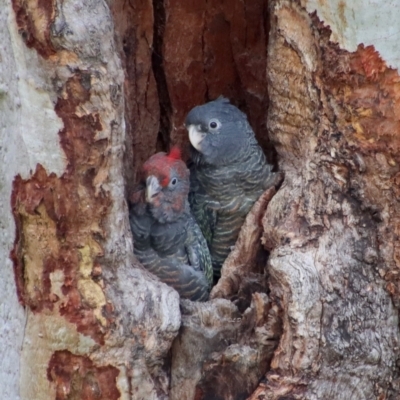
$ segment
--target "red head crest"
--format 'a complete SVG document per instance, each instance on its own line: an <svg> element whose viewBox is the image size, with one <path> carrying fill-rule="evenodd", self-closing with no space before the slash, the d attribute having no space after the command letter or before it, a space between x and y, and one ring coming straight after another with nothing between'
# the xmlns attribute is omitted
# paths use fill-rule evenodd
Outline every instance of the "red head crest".
<svg viewBox="0 0 400 400"><path fill-rule="evenodd" d="M181 160L181 151L179 147L177 146L173 146L170 151L167 157L174 160Z"/></svg>
<svg viewBox="0 0 400 400"><path fill-rule="evenodd" d="M171 170L174 169L176 173L182 177L188 177L188 171L185 164L181 159L181 152L178 146L173 146L170 151L168 155L162 152L156 154L151 157L144 163L143 168L144 177L151 175L156 176L159 180L160 184L165 187L169 183L171 176Z"/></svg>

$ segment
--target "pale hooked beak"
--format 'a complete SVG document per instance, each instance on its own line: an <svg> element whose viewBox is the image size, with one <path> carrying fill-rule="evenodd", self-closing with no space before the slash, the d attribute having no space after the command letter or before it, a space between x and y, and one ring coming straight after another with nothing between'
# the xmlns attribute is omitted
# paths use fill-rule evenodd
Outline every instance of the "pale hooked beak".
<svg viewBox="0 0 400 400"><path fill-rule="evenodd" d="M151 175L146 180L146 202L150 203L154 200L153 199L161 190L162 189L157 178L156 177Z"/></svg>
<svg viewBox="0 0 400 400"><path fill-rule="evenodd" d="M197 150L201 152L201 143L203 140L205 136L205 134L200 130L200 126L198 125L188 125L187 127L189 134L189 139L193 147Z"/></svg>

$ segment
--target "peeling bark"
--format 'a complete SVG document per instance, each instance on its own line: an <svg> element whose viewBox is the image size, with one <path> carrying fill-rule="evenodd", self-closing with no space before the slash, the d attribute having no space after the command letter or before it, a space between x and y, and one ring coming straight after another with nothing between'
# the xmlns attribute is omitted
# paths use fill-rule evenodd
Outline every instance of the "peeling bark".
<svg viewBox="0 0 400 400"><path fill-rule="evenodd" d="M1 254L6 261L0 285L4 303L0 309L1 360L0 384L7 398L36 399L306 399L397 399L400 392L398 360L399 338L399 164L399 75L367 41L350 49L332 41L343 39L349 16L347 3L312 0L199 1L157 0L78 1L0 0L0 111L2 115L0 155L3 167L0 174ZM185 149L189 143L183 125L186 114L194 106L223 94L245 111L266 154L285 178L263 194L253 207L208 303L179 302L177 293L143 269L133 255L125 198L135 184L137 170L151 154L177 144ZM319 16L327 15L333 34Z"/></svg>
<svg viewBox="0 0 400 400"><path fill-rule="evenodd" d="M285 181L275 197L271 200L264 219L264 243L270 251L269 266L271 294L283 307L283 333L265 383L256 391L252 399L304 398L309 399L345 399L353 397L359 399L396 398L398 373L396 364L399 335L398 312L393 303L397 304L393 278L389 285L385 282L395 265L395 240L388 231L395 232L397 202L390 185L397 173L394 133L397 129L390 129L390 146L386 126L394 126L388 109L382 113L382 107L396 107L395 82L399 80L397 71L388 69L373 49L360 46L354 54L345 51L329 41L330 33L314 14L310 16L296 4L277 0L272 5L273 14L268 62L270 105L268 119L270 134L278 154L280 168L285 172ZM390 80L391 92L382 88Z"/></svg>
<svg viewBox="0 0 400 400"><path fill-rule="evenodd" d="M50 382L55 382L56 386L56 399L61 400L71 398L79 398L83 400L87 400L95 398L102 400L115 400L119 399L121 394L116 385L116 378L119 373L117 368L109 366L97 368L94 366L92 361L88 358L80 356L75 356L67 351L59 351L54 353L49 363L48 372L48 378Z"/></svg>
<svg viewBox="0 0 400 400"><path fill-rule="evenodd" d="M28 17L15 21L27 45L39 54L40 62L46 72L42 85L34 76L28 78L20 57L9 48L24 75L12 79L24 79L31 85L35 94L47 90L52 100L52 105L63 126L40 145L40 153L48 156L54 141L63 149L65 168L56 173L46 169L43 162L37 162L34 171L15 176L11 198L16 227L15 243L12 253L15 271L15 282L21 305L25 307L27 315L21 352L19 377L21 398L47 399L52 398L167 398L169 380L165 358L180 326L178 294L142 270L133 256L127 213L122 166L124 139L124 104L123 71L114 40L114 26L107 3L97 1L82 3L71 0L58 3L14 2L14 9ZM32 138L27 131L24 137L34 142L36 131L32 130ZM20 97L27 96L27 92L21 89ZM33 111L27 108L26 117ZM27 153L34 153L32 146Z"/></svg>

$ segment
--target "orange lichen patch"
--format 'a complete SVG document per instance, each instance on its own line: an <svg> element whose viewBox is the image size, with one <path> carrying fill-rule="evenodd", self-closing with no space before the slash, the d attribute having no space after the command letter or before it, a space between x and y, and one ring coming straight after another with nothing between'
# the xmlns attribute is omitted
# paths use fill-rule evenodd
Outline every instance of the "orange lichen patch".
<svg viewBox="0 0 400 400"><path fill-rule="evenodd" d="M79 356L75 355L68 351L58 351L53 354L49 363L47 373L48 378L56 387L56 400L67 400L71 399L90 400L115 400L119 399L121 394L117 386L118 369L112 366L97 367L88 357Z"/></svg>
<svg viewBox="0 0 400 400"><path fill-rule="evenodd" d="M55 50L50 39L50 27L55 17L55 4L54 0L13 0L12 3L15 14L18 27L21 34L27 46L31 48L35 48L41 56L47 58L55 53Z"/></svg>
<svg viewBox="0 0 400 400"><path fill-rule="evenodd" d="M29 306L34 312L40 312L45 308L52 310L58 306L58 312L71 322L75 323L79 332L90 336L99 343L103 343L105 330L108 324L107 319L101 314L106 302L101 283L101 276L93 276L92 271L98 259L103 253L100 242L104 236L102 225L111 201L96 179L106 161L105 156L107 140L96 140L96 133L102 128L97 115L88 114L80 117L76 116L76 108L90 99L90 75L85 73L77 73L66 83L62 98L56 103L56 110L64 123L64 128L60 133L60 140L68 161L67 171L60 178L53 174L48 175L42 166L38 165L32 177L26 180L17 175L13 184L12 205L17 228L15 244L12 255L19 298L22 304ZM51 287L50 274L57 270L63 271L64 283L61 288L63 299L54 294Z"/></svg>

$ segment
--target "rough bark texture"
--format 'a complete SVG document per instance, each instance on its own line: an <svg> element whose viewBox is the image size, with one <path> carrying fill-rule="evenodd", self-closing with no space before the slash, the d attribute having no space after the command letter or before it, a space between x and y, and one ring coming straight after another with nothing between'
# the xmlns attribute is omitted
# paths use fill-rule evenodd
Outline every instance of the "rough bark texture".
<svg viewBox="0 0 400 400"><path fill-rule="evenodd" d="M215 299L205 303L181 302L182 322L180 332L172 347L171 384L171 400L207 399L245 399L252 393L268 369L282 331L282 322L279 305L271 303L268 297L267 275L265 270L266 252L261 247L262 217L270 200L276 191L275 187L270 187L255 204L246 219L234 249L224 264L222 277L209 296ZM278 173L274 184L278 185L283 178Z"/></svg>
<svg viewBox="0 0 400 400"><path fill-rule="evenodd" d="M250 307L246 308L245 313L240 313L237 307L231 302L221 299L213 300L207 303L198 303L182 302L181 306L182 314L182 324L180 332L172 347L171 384L171 399L176 400L207 399L245 399L252 393L261 378L267 370L281 332L279 311L276 306L272 306L265 293L253 293Z"/></svg>
<svg viewBox="0 0 400 400"><path fill-rule="evenodd" d="M267 377L268 381L255 392L251 399L305 398L310 399L376 399L397 398L399 392L397 360L399 334L398 323L398 298L396 237L398 208L396 182L399 166L396 135L399 128L395 110L398 106L398 72L388 68L373 48L361 46L352 54L329 42L330 33L315 15L310 16L294 2L277 1L272 3L272 12L268 66L270 105L268 116L269 133L278 153L280 167L285 173L284 184L270 203L264 218L264 243L270 252L269 265L271 296L278 298L283 310L283 334Z"/></svg>
<svg viewBox="0 0 400 400"><path fill-rule="evenodd" d="M118 0L112 1L86 0L0 0L0 30L1 196L0 253L5 261L0 286L2 297L0 308L0 384L4 398L17 399L244 399L369 399L397 399L400 392L398 364L399 339L398 310L400 305L399 184L400 79L397 71L388 67L373 47L360 45L353 53L330 41L330 30L308 8L319 1L259 0L248 1ZM225 94L246 113L270 161L276 161L285 178L261 197L248 216L236 246L223 267L221 280L211 293L212 300L203 304L179 300L177 293L146 272L133 257L125 198L135 182L137 169L153 152L178 144L185 148L189 142L182 125L186 114L193 106ZM343 3L338 9L342 23L346 14Z"/></svg>
<svg viewBox="0 0 400 400"><path fill-rule="evenodd" d="M11 80L24 79L38 98L44 92L51 112L57 115L58 129L53 129L46 139L30 148L30 142L35 143L37 132L21 125L29 157L39 152L30 173L15 176L11 198L16 227L13 255L16 292L27 313L23 344L21 349L19 378L21 398L49 399L136 398L165 398L168 390L168 376L164 361L180 326L178 294L143 271L133 259L131 237L128 224L122 171L125 137L123 72L114 41L114 25L107 3L99 1L65 1L58 3L14 0L13 5L16 21L10 13L10 25L15 24L25 42L27 55L35 53L40 66L23 64L24 58L10 45L8 50L23 73L21 78L13 76ZM53 143L58 145L65 157L58 156L62 167L57 169L41 160L50 156ZM23 117L36 119L31 106ZM24 100L30 93L21 86L19 94ZM41 80L34 75L41 70ZM36 68L31 76L29 67Z"/></svg>

